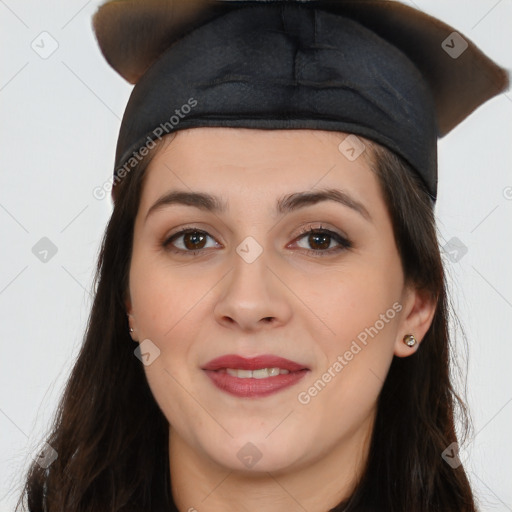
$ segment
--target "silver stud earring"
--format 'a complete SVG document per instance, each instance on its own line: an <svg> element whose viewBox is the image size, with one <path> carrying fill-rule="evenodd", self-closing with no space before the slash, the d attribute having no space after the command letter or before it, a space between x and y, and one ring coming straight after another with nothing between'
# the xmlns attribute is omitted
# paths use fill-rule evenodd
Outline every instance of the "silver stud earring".
<svg viewBox="0 0 512 512"><path fill-rule="evenodd" d="M134 331L134 329L130 327L129 330L130 333L133 333Z"/></svg>
<svg viewBox="0 0 512 512"><path fill-rule="evenodd" d="M403 341L407 346L412 347L416 345L417 341L414 335L410 334L408 334L404 336Z"/></svg>

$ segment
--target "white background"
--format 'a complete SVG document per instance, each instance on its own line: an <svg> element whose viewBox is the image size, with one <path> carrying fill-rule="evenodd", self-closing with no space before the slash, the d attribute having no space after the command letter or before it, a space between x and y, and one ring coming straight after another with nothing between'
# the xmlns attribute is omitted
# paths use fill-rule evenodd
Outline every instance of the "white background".
<svg viewBox="0 0 512 512"><path fill-rule="evenodd" d="M0 366L0 512L12 511L22 483L22 474L47 428L81 342L91 302L89 291L102 232L111 212L111 199L97 200L92 195L92 190L111 176L118 128L131 88L106 64L95 42L90 21L99 0L0 0L0 249ZM512 215L512 91L485 104L439 143L440 180L437 213L441 244L456 236L469 250L457 263L445 256L455 306L466 333L469 350L467 395L474 424L474 435L460 451L483 511L512 511L512 444L509 440L512 423L512 249L511 223ZM417 0L412 4L452 25L501 65L512 70L512 0ZM31 248L44 236L55 244L59 252L45 264L35 257ZM59 44L55 52L44 60L31 47L33 41L42 49L42 37L47 52L53 39ZM46 30L51 36L39 35Z"/></svg>

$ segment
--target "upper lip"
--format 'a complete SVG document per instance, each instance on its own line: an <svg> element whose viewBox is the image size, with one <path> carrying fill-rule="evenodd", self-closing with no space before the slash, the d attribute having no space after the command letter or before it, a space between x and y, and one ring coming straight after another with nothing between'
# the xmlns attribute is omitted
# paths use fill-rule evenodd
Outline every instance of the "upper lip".
<svg viewBox="0 0 512 512"><path fill-rule="evenodd" d="M228 369L226 368L234 369L255 370L265 368L276 368L285 369L291 372L305 369L309 369L302 364L274 355L260 355L255 357L249 358L234 354L228 354L215 358L202 367L203 370L211 370Z"/></svg>

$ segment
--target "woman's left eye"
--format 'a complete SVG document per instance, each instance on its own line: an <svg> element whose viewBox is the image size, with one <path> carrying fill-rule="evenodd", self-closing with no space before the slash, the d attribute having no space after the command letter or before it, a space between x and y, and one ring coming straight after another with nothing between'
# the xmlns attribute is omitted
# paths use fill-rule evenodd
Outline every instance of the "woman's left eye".
<svg viewBox="0 0 512 512"><path fill-rule="evenodd" d="M307 244L313 249L304 248L307 252L316 256L323 256L327 254L337 253L352 247L351 241L337 233L321 227L315 228L308 227L303 230L300 235L295 241L305 239ZM190 255L196 255L206 248L212 248L206 246L208 237L214 240L207 232L193 228L185 228L180 231L172 235L163 242L164 249L173 246L173 252ZM332 247L333 240L337 246Z"/></svg>
<svg viewBox="0 0 512 512"><path fill-rule="evenodd" d="M296 239L297 240L306 239L306 243L313 247L318 247L315 249L305 249L310 253L315 253L315 255L322 256L330 254L337 253L352 247L352 243L345 237L337 233L322 227L316 228L312 228L309 226L303 230L301 236ZM339 246L336 247L330 247L333 241Z"/></svg>

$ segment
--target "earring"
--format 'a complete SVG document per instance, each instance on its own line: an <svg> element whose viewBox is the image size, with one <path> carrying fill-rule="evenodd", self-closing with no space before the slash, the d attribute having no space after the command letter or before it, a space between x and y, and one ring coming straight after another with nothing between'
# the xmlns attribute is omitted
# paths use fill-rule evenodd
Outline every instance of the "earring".
<svg viewBox="0 0 512 512"><path fill-rule="evenodd" d="M417 341L414 335L410 334L408 334L404 336L403 341L407 346L412 347L415 345L416 345Z"/></svg>
<svg viewBox="0 0 512 512"><path fill-rule="evenodd" d="M129 330L130 333L133 333L134 331L134 329L130 327Z"/></svg>

